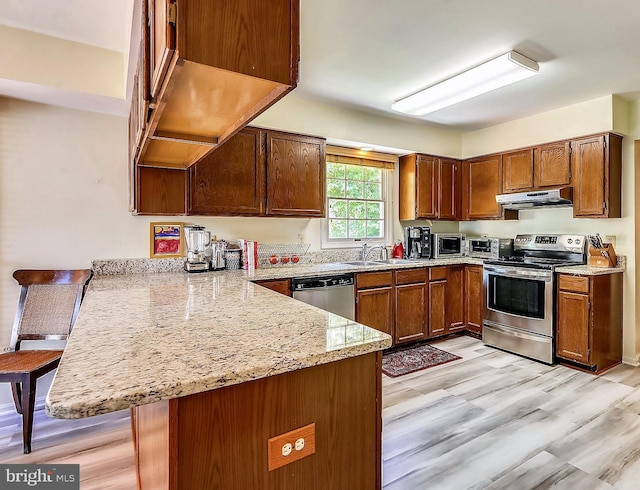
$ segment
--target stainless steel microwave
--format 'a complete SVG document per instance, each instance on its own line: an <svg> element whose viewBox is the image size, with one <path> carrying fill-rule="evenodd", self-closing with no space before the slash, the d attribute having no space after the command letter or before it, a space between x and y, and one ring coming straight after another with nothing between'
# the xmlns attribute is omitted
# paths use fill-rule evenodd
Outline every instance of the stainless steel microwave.
<svg viewBox="0 0 640 490"><path fill-rule="evenodd" d="M466 255L466 238L465 234L457 233L434 233L432 236L432 258L461 257Z"/></svg>

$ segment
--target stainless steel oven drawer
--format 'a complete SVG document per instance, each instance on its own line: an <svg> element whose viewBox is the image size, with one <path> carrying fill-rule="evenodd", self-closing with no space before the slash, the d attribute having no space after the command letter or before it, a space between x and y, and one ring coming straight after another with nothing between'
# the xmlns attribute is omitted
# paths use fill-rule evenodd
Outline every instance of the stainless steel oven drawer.
<svg viewBox="0 0 640 490"><path fill-rule="evenodd" d="M483 328L482 339L485 344L528 357L549 364L553 364L553 338L505 326L492 323L485 320L483 323Z"/></svg>

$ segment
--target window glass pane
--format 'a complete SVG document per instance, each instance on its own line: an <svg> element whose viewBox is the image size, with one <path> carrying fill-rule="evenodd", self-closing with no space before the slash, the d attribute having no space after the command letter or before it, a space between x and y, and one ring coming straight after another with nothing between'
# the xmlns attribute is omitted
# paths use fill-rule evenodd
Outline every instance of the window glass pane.
<svg viewBox="0 0 640 490"><path fill-rule="evenodd" d="M382 198L382 185L379 183L364 183L364 196L366 199L379 200Z"/></svg>
<svg viewBox="0 0 640 490"><path fill-rule="evenodd" d="M362 199L364 197L363 192L363 181L347 181L346 186L346 198L358 198Z"/></svg>
<svg viewBox="0 0 640 490"><path fill-rule="evenodd" d="M369 167L364 167L364 180L370 182L381 182L382 178L382 169Z"/></svg>
<svg viewBox="0 0 640 490"><path fill-rule="evenodd" d="M349 232L349 238L360 238L365 237L365 231L366 227L365 224L365 220L349 220L348 224Z"/></svg>
<svg viewBox="0 0 640 490"><path fill-rule="evenodd" d="M383 203L379 202L367 202L367 219L383 219Z"/></svg>
<svg viewBox="0 0 640 490"><path fill-rule="evenodd" d="M347 220L329 219L329 238L347 238Z"/></svg>
<svg viewBox="0 0 640 490"><path fill-rule="evenodd" d="M363 171L362 167L353 165L346 165L346 178L350 180L362 180L363 178Z"/></svg>
<svg viewBox="0 0 640 490"><path fill-rule="evenodd" d="M327 178L344 179L345 175L345 165L343 164L331 163L327 163Z"/></svg>
<svg viewBox="0 0 640 490"><path fill-rule="evenodd" d="M383 221L379 220L374 221L368 220L367 223L367 238L378 238L383 237Z"/></svg>
<svg viewBox="0 0 640 490"><path fill-rule="evenodd" d="M329 218L347 218L347 200L333 200L333 199L329 201Z"/></svg>
<svg viewBox="0 0 640 490"><path fill-rule="evenodd" d="M365 208L366 204L362 201L350 201L348 209L349 209L348 217L351 219L365 219Z"/></svg>
<svg viewBox="0 0 640 490"><path fill-rule="evenodd" d="M345 181L343 180L327 179L327 195L330 197L345 197Z"/></svg>

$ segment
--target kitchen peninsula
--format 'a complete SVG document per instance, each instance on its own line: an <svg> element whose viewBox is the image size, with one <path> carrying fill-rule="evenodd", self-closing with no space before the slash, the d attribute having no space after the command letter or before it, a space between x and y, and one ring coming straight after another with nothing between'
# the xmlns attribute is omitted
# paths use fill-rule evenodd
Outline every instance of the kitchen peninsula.
<svg viewBox="0 0 640 490"><path fill-rule="evenodd" d="M177 273L94 276L47 400L47 414L60 418L81 418L134 407L136 456L141 488L380 488L381 459L381 350L392 344L388 335L288 298L247 281L242 273L215 273L191 274ZM286 460L280 453L285 437L270 452L268 440L314 424L312 436L305 436L308 445L315 441L315 452L295 462L270 470L275 459Z"/></svg>

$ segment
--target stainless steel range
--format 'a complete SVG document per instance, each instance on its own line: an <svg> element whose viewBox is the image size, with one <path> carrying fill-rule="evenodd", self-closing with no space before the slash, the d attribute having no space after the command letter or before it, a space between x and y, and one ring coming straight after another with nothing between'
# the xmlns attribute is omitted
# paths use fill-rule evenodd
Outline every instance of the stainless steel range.
<svg viewBox="0 0 640 490"><path fill-rule="evenodd" d="M514 241L514 257L484 261L483 295L486 299L483 324L483 341L487 344L547 363L552 364L554 359L555 305L555 278L554 269L560 266L586 263L585 246L585 237L578 235L544 235L528 234L517 235Z"/></svg>

